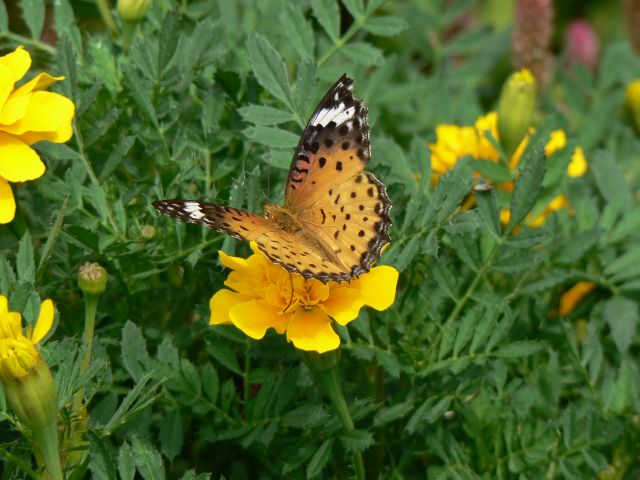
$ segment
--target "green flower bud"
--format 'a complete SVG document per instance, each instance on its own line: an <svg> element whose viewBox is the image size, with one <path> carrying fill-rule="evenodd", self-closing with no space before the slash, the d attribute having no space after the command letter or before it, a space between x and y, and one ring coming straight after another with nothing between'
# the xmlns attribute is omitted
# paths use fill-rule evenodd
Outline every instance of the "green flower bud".
<svg viewBox="0 0 640 480"><path fill-rule="evenodd" d="M523 68L509 77L503 86L498 105L498 133L507 158L510 159L528 132L530 127L535 106L537 88L535 79L529 70Z"/></svg>
<svg viewBox="0 0 640 480"><path fill-rule="evenodd" d="M118 0L117 5L117 9L118 13L123 20L130 22L137 22L143 18L151 5L152 0Z"/></svg>
<svg viewBox="0 0 640 480"><path fill-rule="evenodd" d="M106 270L97 263L87 262L80 267L78 279L78 284L83 293L88 294L101 294L106 288L108 277Z"/></svg>
<svg viewBox="0 0 640 480"><path fill-rule="evenodd" d="M149 239L154 237L156 233L156 231L154 227L150 225L143 225L141 229L141 234L144 238L148 238Z"/></svg>
<svg viewBox="0 0 640 480"><path fill-rule="evenodd" d="M4 376L1 381L6 396L16 416L31 429L41 429L55 422L57 409L57 394L54 382L48 366L38 353L38 359L26 375L19 377Z"/></svg>

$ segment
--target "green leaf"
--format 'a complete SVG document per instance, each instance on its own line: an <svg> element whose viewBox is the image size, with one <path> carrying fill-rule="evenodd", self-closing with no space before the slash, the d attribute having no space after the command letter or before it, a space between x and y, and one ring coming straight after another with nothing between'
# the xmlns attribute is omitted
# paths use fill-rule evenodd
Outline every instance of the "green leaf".
<svg viewBox="0 0 640 480"><path fill-rule="evenodd" d="M603 316L611 331L611 335L619 351L624 354L635 340L639 316L638 305L633 300L618 296L614 296L605 302L603 310Z"/></svg>
<svg viewBox="0 0 640 480"><path fill-rule="evenodd" d="M363 27L368 32L379 36L392 37L407 29L409 26L403 18L396 16L383 16L379 17L369 17Z"/></svg>
<svg viewBox="0 0 640 480"><path fill-rule="evenodd" d="M496 200L495 190L491 189L487 191L475 191L475 196L478 207L478 211L487 226L490 233L495 239L499 238L501 234L500 217L500 210Z"/></svg>
<svg viewBox="0 0 640 480"><path fill-rule="evenodd" d="M251 33L247 41L247 46L252 68L257 80L263 88L269 91L272 95L280 100L292 109L290 87L285 65L284 61L280 55L274 48L266 37L257 33Z"/></svg>
<svg viewBox="0 0 640 480"><path fill-rule="evenodd" d="M448 224L444 225L444 230L453 235L456 235L464 233L473 232L477 230L483 226L483 223L477 212L473 210L468 210L457 213L453 216Z"/></svg>
<svg viewBox="0 0 640 480"><path fill-rule="evenodd" d="M131 376L136 382L140 381L146 371L149 364L149 357L144 337L140 328L128 319L122 330L121 349L122 360L125 367Z"/></svg>
<svg viewBox="0 0 640 480"><path fill-rule="evenodd" d="M134 480L135 474L135 460L133 452L131 447L128 442L124 442L120 447L118 455L118 473L120 480Z"/></svg>
<svg viewBox="0 0 640 480"><path fill-rule="evenodd" d="M44 0L22 0L20 1L23 17L29 29L32 38L39 41L40 39L44 25L45 17L45 4Z"/></svg>
<svg viewBox="0 0 640 480"><path fill-rule="evenodd" d="M124 81L130 94L136 102L146 114L157 129L159 125L157 117L151 98L151 93L153 90L149 83L138 75L137 71L130 65L125 65L123 72Z"/></svg>
<svg viewBox="0 0 640 480"><path fill-rule="evenodd" d="M162 453L172 462L176 456L180 453L183 443L183 429L182 418L179 410L172 410L163 416L162 422L160 428L160 440Z"/></svg>
<svg viewBox="0 0 640 480"><path fill-rule="evenodd" d="M394 404L378 411L374 417L373 424L375 428L398 420L404 417L413 410L414 404L413 400L409 400L404 402Z"/></svg>
<svg viewBox="0 0 640 480"><path fill-rule="evenodd" d="M216 344L210 343L207 344L207 351L219 362L224 366L233 372L239 375L244 375L240 367L235 353L225 343L217 342Z"/></svg>
<svg viewBox="0 0 640 480"><path fill-rule="evenodd" d="M287 425L296 428L306 429L318 425L328 420L328 415L322 404L311 403L296 408L282 415L282 421Z"/></svg>
<svg viewBox="0 0 640 480"><path fill-rule="evenodd" d="M491 352L499 342L500 342L506 337L514 323L514 315L504 315L501 321L497 325L494 329L492 329L490 338L485 347L485 352Z"/></svg>
<svg viewBox="0 0 640 480"><path fill-rule="evenodd" d="M342 0L342 3L349 12L353 18L357 20L363 16L365 12L363 2L362 0Z"/></svg>
<svg viewBox="0 0 640 480"><path fill-rule="evenodd" d="M540 194L545 168L544 164L545 160L544 146L540 142L527 150L522 161L523 167L519 177L516 181L511 201L511 214L507 230L512 231L515 226L522 222L527 214L532 210Z"/></svg>
<svg viewBox="0 0 640 480"><path fill-rule="evenodd" d="M611 152L604 150L596 150L589 158L589 165L601 194L608 202L616 204L626 210L633 204L633 195L625 176L624 172L614 158Z"/></svg>
<svg viewBox="0 0 640 480"><path fill-rule="evenodd" d="M344 432L339 438L348 452L362 452L375 443L372 432L364 430L354 430L352 431Z"/></svg>
<svg viewBox="0 0 640 480"><path fill-rule="evenodd" d="M420 247L420 235L415 235L410 238L408 242L403 246L396 247L397 255L398 255L393 261L394 266L401 272L405 270L411 263L416 255L419 253Z"/></svg>
<svg viewBox="0 0 640 480"><path fill-rule="evenodd" d="M9 28L8 27L8 16L5 4L6 3L2 2L0 4L0 32L7 32Z"/></svg>
<svg viewBox="0 0 640 480"><path fill-rule="evenodd" d="M99 480L116 480L116 475L115 462L112 457L110 450L102 438L101 438L91 430L87 432L89 440L91 454L89 466L89 469L92 473L91 478Z"/></svg>
<svg viewBox="0 0 640 480"><path fill-rule="evenodd" d="M453 356L457 357L473 337L479 322L481 314L483 310L479 307L474 307L467 312L460 324L453 347Z"/></svg>
<svg viewBox="0 0 640 480"><path fill-rule="evenodd" d="M16 268L19 282L34 282L36 269L33 254L33 248L29 231L26 231L20 240L16 260Z"/></svg>
<svg viewBox="0 0 640 480"><path fill-rule="evenodd" d="M507 345L492 353L498 357L507 358L527 356L531 355L543 349L544 345L540 342L534 341L519 341Z"/></svg>
<svg viewBox="0 0 640 480"><path fill-rule="evenodd" d="M326 439L321 445L311 459L307 467L306 474L306 478L309 479L313 478L321 474L328 461L330 457L333 444L333 441L330 439Z"/></svg>
<svg viewBox="0 0 640 480"><path fill-rule="evenodd" d="M379 65L383 63L384 59L382 51L368 43L364 42L351 42L343 47L340 51L352 62L355 64L364 66Z"/></svg>
<svg viewBox="0 0 640 480"><path fill-rule="evenodd" d="M285 7L279 18L289 42L303 59L312 59L314 56L315 47L314 30L304 17L299 5L294 3L286 3Z"/></svg>
<svg viewBox="0 0 640 480"><path fill-rule="evenodd" d="M257 126L246 128L243 132L250 140L268 146L276 148L295 148L299 140L299 135L294 134L286 130L273 127Z"/></svg>
<svg viewBox="0 0 640 480"><path fill-rule="evenodd" d="M247 106L239 108L238 111L244 120L259 125L274 125L294 121L293 113L267 106L255 105L251 104Z"/></svg>
<svg viewBox="0 0 640 480"><path fill-rule="evenodd" d="M148 440L142 437L136 435L131 437L131 443L137 469L144 480L161 480L165 479L165 471L161 455L152 445Z"/></svg>
<svg viewBox="0 0 640 480"><path fill-rule="evenodd" d="M337 42L341 32L339 31L341 18L338 6L336 0L316 0L311 3L312 11L318 22L322 27L333 42Z"/></svg>

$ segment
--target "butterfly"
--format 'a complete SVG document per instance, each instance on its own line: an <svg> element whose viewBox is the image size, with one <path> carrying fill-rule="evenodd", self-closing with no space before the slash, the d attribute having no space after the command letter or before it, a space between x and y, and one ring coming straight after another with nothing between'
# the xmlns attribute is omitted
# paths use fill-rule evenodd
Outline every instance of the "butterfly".
<svg viewBox="0 0 640 480"><path fill-rule="evenodd" d="M205 202L177 199L156 201L152 204L158 211L182 221L202 224L243 241L255 241L260 250L274 263L307 279L315 278L324 283L330 281L347 282L368 271L380 256L383 246L390 242L389 230L391 223L389 212L392 205L384 185L371 173L364 171L371 157L367 108L363 101L353 96L353 80L343 75L327 92L316 108L304 130L292 160L286 185L284 206L268 204L263 206L264 217L243 210Z"/></svg>

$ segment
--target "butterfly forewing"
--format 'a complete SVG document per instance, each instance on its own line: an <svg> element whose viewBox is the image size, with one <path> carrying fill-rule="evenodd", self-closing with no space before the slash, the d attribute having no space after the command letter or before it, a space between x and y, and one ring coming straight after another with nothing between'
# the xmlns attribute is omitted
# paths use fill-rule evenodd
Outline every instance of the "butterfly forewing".
<svg viewBox="0 0 640 480"><path fill-rule="evenodd" d="M183 222L202 224L221 232L228 234L239 240L246 241L255 241L263 234L277 229L277 226L270 222L265 218L243 210L205 202L174 199L153 202L154 208Z"/></svg>

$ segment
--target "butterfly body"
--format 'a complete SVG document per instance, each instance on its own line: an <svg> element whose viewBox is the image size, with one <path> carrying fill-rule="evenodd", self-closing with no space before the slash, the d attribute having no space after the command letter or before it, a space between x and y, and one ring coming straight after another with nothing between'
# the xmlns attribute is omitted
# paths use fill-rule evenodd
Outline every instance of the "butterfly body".
<svg viewBox="0 0 640 480"><path fill-rule="evenodd" d="M315 109L296 149L288 175L284 206L268 204L264 206L264 217L222 205L186 200L163 200L152 203L155 208L182 221L203 224L241 240L255 241L260 249L275 263L306 278L315 278L325 283L329 281L348 281L367 271L380 256L382 247L391 241L388 232L391 223L389 212L391 205L384 186L374 175L364 170L370 158L370 144L366 105L352 95L353 81L344 75L327 93Z"/></svg>

